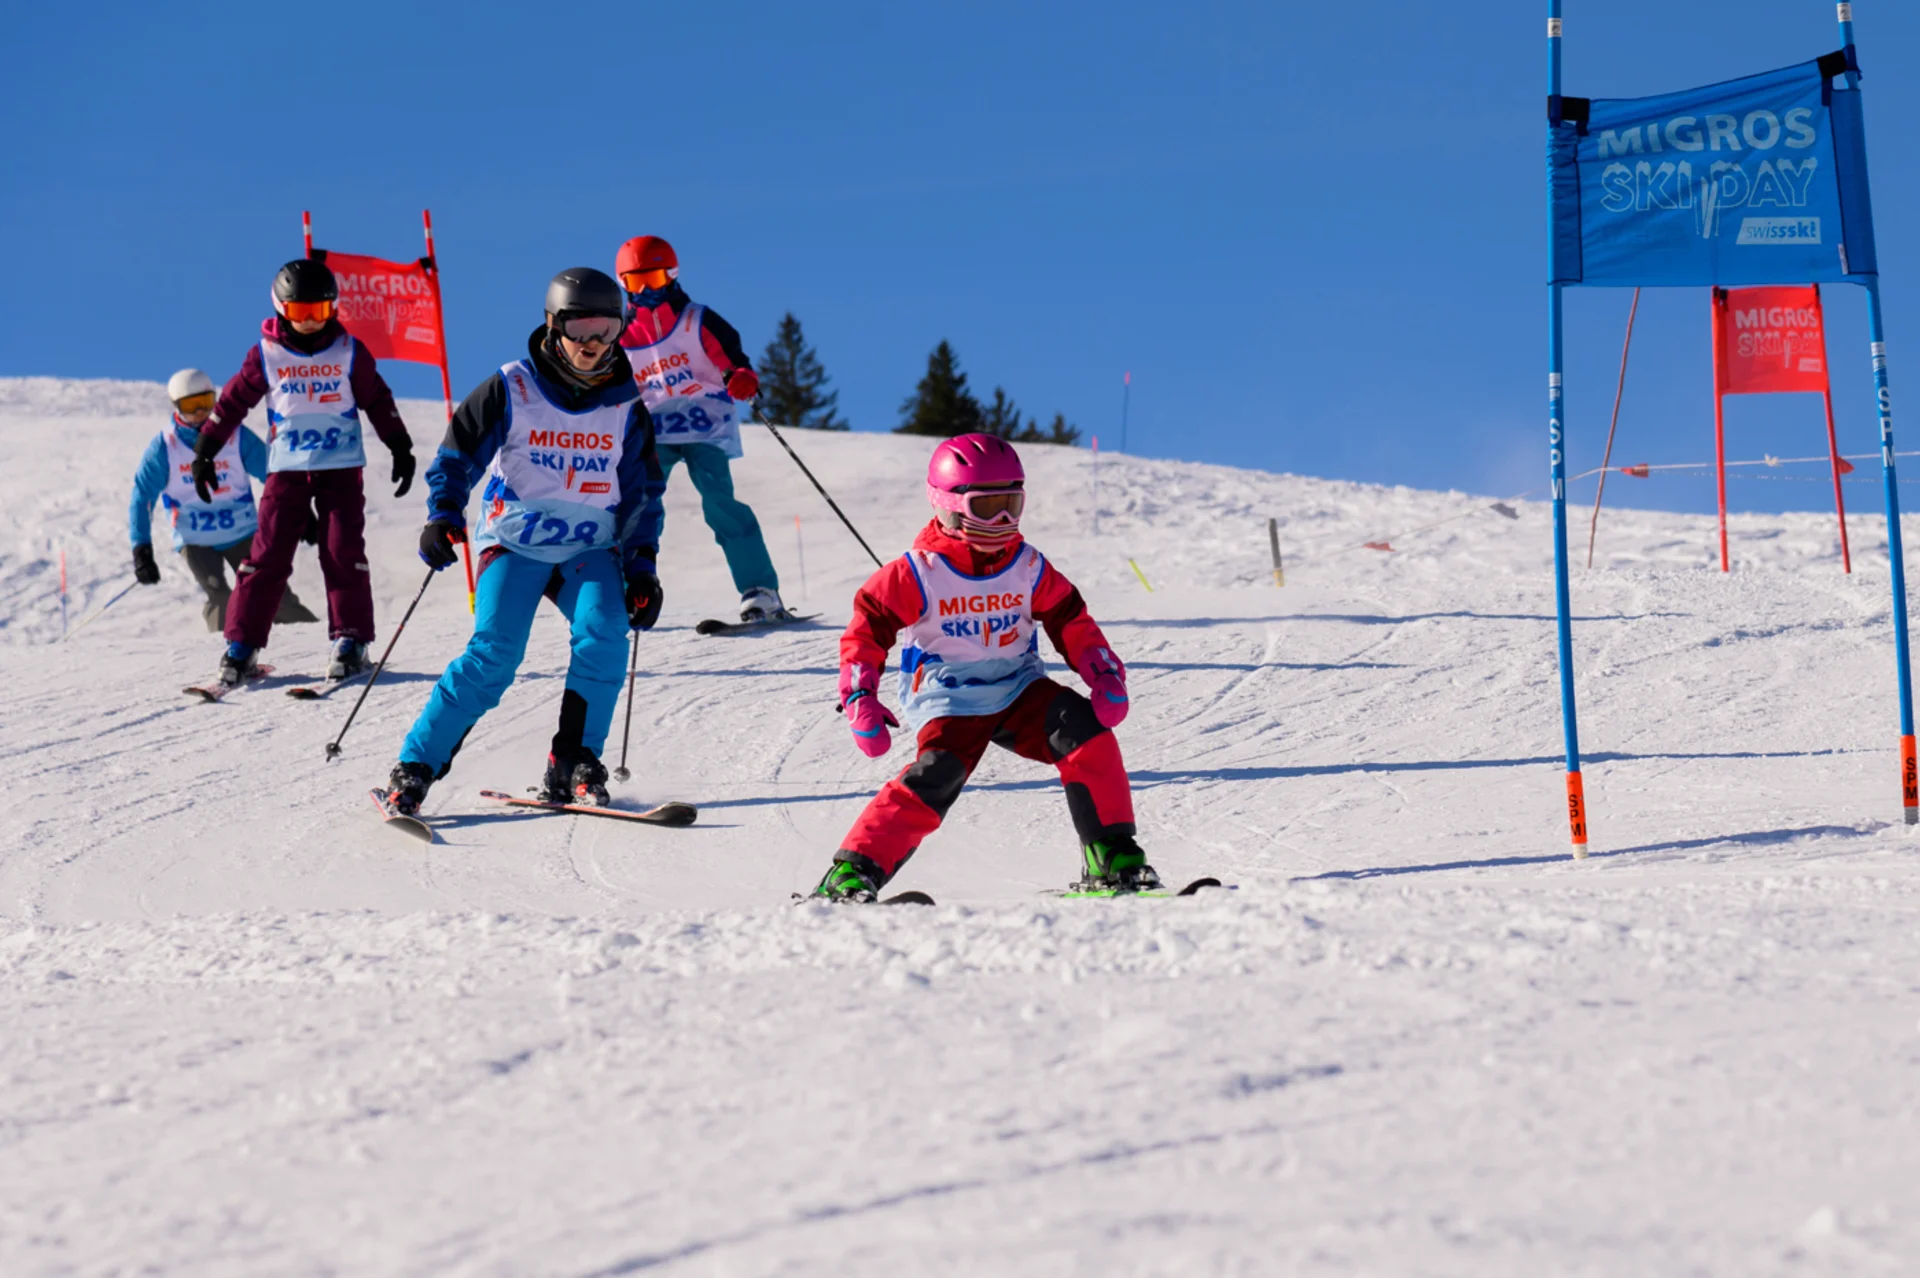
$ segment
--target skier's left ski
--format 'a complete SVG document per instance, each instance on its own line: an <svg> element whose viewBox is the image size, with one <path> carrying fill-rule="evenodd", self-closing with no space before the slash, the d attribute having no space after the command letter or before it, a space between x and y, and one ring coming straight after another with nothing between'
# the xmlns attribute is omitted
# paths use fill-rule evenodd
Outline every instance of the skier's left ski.
<svg viewBox="0 0 1920 1278"><path fill-rule="evenodd" d="M704 636L744 634L776 629L781 627L806 623L817 619L819 614L788 614L783 617L752 621L729 622L716 619L703 620L695 626L696 633Z"/></svg>
<svg viewBox="0 0 1920 1278"><path fill-rule="evenodd" d="M323 699L339 688L366 678L372 671L368 668L337 679L328 679L316 684L296 686L286 689L286 694L296 699L307 700L316 700Z"/></svg>
<svg viewBox="0 0 1920 1278"><path fill-rule="evenodd" d="M387 791L375 787L369 793L375 806L388 826L400 832L431 844L435 838L431 827L422 819L397 812L391 806Z"/></svg>
<svg viewBox="0 0 1920 1278"><path fill-rule="evenodd" d="M555 812L564 812L613 818L669 827L681 827L694 824L698 814L695 805L682 802L668 802L643 811L578 804L558 803L518 796L492 790L480 790L481 797L514 805Z"/></svg>

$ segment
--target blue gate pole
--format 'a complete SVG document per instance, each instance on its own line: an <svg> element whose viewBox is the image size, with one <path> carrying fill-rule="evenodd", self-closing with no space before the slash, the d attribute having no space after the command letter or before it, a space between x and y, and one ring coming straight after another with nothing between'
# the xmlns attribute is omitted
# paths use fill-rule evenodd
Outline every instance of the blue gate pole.
<svg viewBox="0 0 1920 1278"><path fill-rule="evenodd" d="M1584 859L1587 854L1587 817L1580 763L1574 683L1567 536L1563 369L1563 322L1562 285L1549 283L1549 340L1550 468L1554 526L1558 654L1566 763L1566 790L1573 859ZM1548 64L1549 94L1557 98L1561 92L1561 59L1562 37L1561 0L1548 0ZM1554 236L1552 203L1549 199L1549 244Z"/></svg>
<svg viewBox="0 0 1920 1278"><path fill-rule="evenodd" d="M1884 494L1890 563L1897 681L1899 702L1901 783L1905 824L1920 824L1920 769L1917 765L1912 696L1907 597L1897 483L1890 393L1879 280L1877 275L1865 279L1869 305L1869 338L1881 438ZM1852 4L1838 3L1837 10L1843 46L1853 48ZM1848 71L1849 88L1858 86L1858 74Z"/></svg>

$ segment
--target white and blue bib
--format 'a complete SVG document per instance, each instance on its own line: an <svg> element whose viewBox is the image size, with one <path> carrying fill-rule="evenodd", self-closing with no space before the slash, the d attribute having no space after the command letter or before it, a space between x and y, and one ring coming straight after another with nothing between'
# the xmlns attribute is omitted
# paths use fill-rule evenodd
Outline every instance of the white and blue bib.
<svg viewBox="0 0 1920 1278"><path fill-rule="evenodd" d="M657 444L709 443L722 448L730 459L743 456L738 427L741 406L726 393L726 376L705 350L701 329L704 306L691 303L669 332L653 345L625 348L642 396L652 416Z"/></svg>
<svg viewBox="0 0 1920 1278"><path fill-rule="evenodd" d="M212 501L201 502L190 474L196 450L180 437L177 424L171 424L161 433L168 459L168 479L160 498L171 522L175 550L187 545L227 546L243 538L250 538L257 529L257 512L250 482L244 469L238 429L215 457L217 484Z"/></svg>
<svg viewBox="0 0 1920 1278"><path fill-rule="evenodd" d="M366 464L362 427L351 385L354 340L343 331L329 347L309 356L264 337L259 345L269 389L266 398L270 431L268 467L270 471L311 471L360 467Z"/></svg>
<svg viewBox="0 0 1920 1278"><path fill-rule="evenodd" d="M1033 591L1045 567L1044 557L1030 545L1023 545L1010 564L992 576L975 578L960 572L943 556L916 548L906 555L921 590L924 607L921 617L904 629L898 690L902 716L916 729L935 718L996 713L1009 707L1028 686L1045 675L1032 608Z"/></svg>
<svg viewBox="0 0 1920 1278"><path fill-rule="evenodd" d="M482 548L494 544L543 562L561 563L591 549L612 547L616 539L615 512L621 500L619 468L632 402L599 405L574 414L552 403L543 392L528 360L521 360L501 367L507 395L506 437L488 467L475 543Z"/></svg>

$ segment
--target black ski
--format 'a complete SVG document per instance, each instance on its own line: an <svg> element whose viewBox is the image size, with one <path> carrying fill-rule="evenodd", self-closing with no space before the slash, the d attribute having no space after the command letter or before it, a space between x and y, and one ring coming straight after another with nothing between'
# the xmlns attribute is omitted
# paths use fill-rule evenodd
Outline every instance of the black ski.
<svg viewBox="0 0 1920 1278"><path fill-rule="evenodd" d="M1107 898L1131 898L1135 897L1156 898L1185 897L1197 895L1202 890L1215 888L1227 890L1220 880L1210 877L1201 877L1190 882L1176 892L1160 887L1137 891L1125 891L1108 888L1097 888L1076 884L1063 889L1048 889L1042 894L1066 899Z"/></svg>
<svg viewBox="0 0 1920 1278"><path fill-rule="evenodd" d="M328 679L317 684L296 686L286 689L286 694L290 697L303 700L322 700L339 688L356 682L367 677L372 672L369 667L338 679Z"/></svg>
<svg viewBox="0 0 1920 1278"><path fill-rule="evenodd" d="M919 905L932 906L936 904L936 900L926 893L913 890L909 890L868 903L883 905ZM797 904L817 900L823 900L837 904L863 904L850 898L831 898L812 893L804 894L795 892L791 894L792 901Z"/></svg>
<svg viewBox="0 0 1920 1278"><path fill-rule="evenodd" d="M697 633L704 636L745 634L776 629L786 626L803 624L817 619L819 614L789 614L785 617L754 621L729 622L716 619L701 620L695 627Z"/></svg>
<svg viewBox="0 0 1920 1278"><path fill-rule="evenodd" d="M698 812L694 805L682 802L668 802L643 811L554 802L517 796L497 791L484 789L479 792L481 797L514 805L552 812L563 812L612 818L668 827L683 827L696 823Z"/></svg>
<svg viewBox="0 0 1920 1278"><path fill-rule="evenodd" d="M435 837L431 828L424 820L395 811L390 804L387 791L376 787L368 793L387 826L424 842L432 843Z"/></svg>
<svg viewBox="0 0 1920 1278"><path fill-rule="evenodd" d="M191 685L182 689L183 694L197 696L207 703L217 703L236 687L259 681L273 674L276 667L268 665L259 665L238 685L228 685L218 682L206 685Z"/></svg>

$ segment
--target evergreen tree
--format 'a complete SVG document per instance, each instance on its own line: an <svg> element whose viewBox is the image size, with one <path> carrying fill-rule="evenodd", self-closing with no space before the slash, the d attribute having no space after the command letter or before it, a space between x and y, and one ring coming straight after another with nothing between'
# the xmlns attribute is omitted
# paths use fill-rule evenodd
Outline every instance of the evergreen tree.
<svg viewBox="0 0 1920 1278"><path fill-rule="evenodd" d="M984 423L982 406L969 390L965 373L959 369L956 356L949 342L943 339L930 354L926 374L917 385L916 391L903 402L898 433L951 437L981 430Z"/></svg>
<svg viewBox="0 0 1920 1278"><path fill-rule="evenodd" d="M1024 442L1034 442L1075 446L1081 435L1081 431L1067 422L1063 413L1057 413L1048 431L1043 432L1038 429L1037 421L1031 421L1018 438Z"/></svg>
<svg viewBox="0 0 1920 1278"><path fill-rule="evenodd" d="M996 386L993 393L993 401L984 408L980 428L983 432L1003 439L1016 440L1021 437L1021 415L1017 406L1001 387Z"/></svg>
<svg viewBox="0 0 1920 1278"><path fill-rule="evenodd" d="M760 390L756 402L761 418L777 425L826 430L849 430L849 424L836 416L837 392L826 389L829 380L816 353L805 341L800 322L790 311L780 321L776 337L768 344L759 366Z"/></svg>

